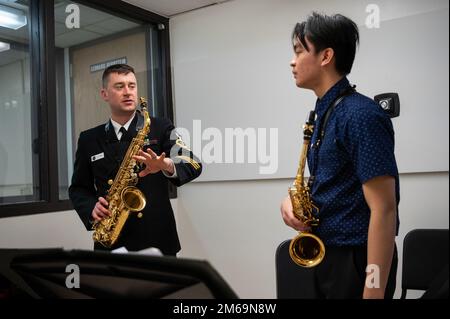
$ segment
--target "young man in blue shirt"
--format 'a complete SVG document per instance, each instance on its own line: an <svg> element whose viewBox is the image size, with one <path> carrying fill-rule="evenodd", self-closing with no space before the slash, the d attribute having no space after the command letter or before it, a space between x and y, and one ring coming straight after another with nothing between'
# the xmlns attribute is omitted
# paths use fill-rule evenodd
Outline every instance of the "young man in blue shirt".
<svg viewBox="0 0 450 319"><path fill-rule="evenodd" d="M346 76L350 73L359 41L358 27L353 21L341 15L330 16L313 13L306 21L297 24L293 32L294 59L290 63L297 87L313 90L317 97L315 128L308 154L308 166L313 180L311 186L312 201L320 209L315 213L319 220L319 225L313 229L309 229L293 215L291 202L288 196L281 203L282 218L287 225L299 231L312 231L324 242L326 249L324 260L313 269L315 287L308 287L312 298L365 298L369 299L392 298L395 288L397 261L395 238L398 231L398 216L399 188L398 173L394 152L394 133L391 121L379 105L369 98L352 90ZM329 115L323 135L320 139L319 128L323 127L327 111L339 97L345 95Z"/></svg>

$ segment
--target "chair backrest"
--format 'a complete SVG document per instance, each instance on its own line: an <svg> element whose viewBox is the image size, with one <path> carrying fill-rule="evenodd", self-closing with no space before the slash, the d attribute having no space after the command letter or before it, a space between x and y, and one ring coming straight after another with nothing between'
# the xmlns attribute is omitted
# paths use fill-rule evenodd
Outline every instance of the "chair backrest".
<svg viewBox="0 0 450 319"><path fill-rule="evenodd" d="M405 299L407 289L422 290L427 290L437 275L441 273L445 266L448 273L449 239L449 229L416 229L411 231L405 236L403 244L402 279L402 292L401 299Z"/></svg>
<svg viewBox="0 0 450 319"><path fill-rule="evenodd" d="M314 276L313 269L303 268L295 264L290 257L289 252L289 247L291 240L284 240L278 247L276 251L276 276L277 298L282 299L308 299L313 298L312 293L308 287L313 287L314 283Z"/></svg>

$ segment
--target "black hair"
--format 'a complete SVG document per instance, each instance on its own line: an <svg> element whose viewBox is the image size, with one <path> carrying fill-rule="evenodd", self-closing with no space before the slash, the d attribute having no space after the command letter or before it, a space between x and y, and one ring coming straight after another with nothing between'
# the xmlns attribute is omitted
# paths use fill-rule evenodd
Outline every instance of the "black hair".
<svg viewBox="0 0 450 319"><path fill-rule="evenodd" d="M131 72L131 73L135 74L134 68L126 64L115 64L106 68L103 73L102 78L102 84L104 88L106 88L108 83L109 75L110 74L112 73L125 74L125 75Z"/></svg>
<svg viewBox="0 0 450 319"><path fill-rule="evenodd" d="M359 43L359 33L358 26L350 19L342 15L338 14L330 16L314 12L304 21L296 24L292 34L292 40L295 46L295 41L299 40L304 47L309 53L310 49L306 42L305 38L315 46L316 53L328 48L333 48L335 59L335 65L337 72L341 75L345 75L350 74L355 57L357 47Z"/></svg>

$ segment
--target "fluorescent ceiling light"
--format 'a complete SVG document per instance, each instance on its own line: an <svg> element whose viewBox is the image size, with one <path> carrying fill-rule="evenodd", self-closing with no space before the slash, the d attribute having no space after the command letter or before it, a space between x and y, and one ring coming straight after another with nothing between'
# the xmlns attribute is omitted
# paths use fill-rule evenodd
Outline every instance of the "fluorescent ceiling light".
<svg viewBox="0 0 450 319"><path fill-rule="evenodd" d="M10 49L10 45L9 43L1 42L0 40L0 52L6 51Z"/></svg>
<svg viewBox="0 0 450 319"><path fill-rule="evenodd" d="M0 26L16 30L26 25L27 23L27 17L22 11L12 8L6 6L0 5Z"/></svg>

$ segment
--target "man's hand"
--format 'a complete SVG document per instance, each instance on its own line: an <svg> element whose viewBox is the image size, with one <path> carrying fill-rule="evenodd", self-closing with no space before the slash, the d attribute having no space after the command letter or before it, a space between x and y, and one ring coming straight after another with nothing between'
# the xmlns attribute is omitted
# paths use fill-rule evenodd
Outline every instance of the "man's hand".
<svg viewBox="0 0 450 319"><path fill-rule="evenodd" d="M309 232L312 229L308 226L305 226L300 220L296 218L293 212L293 209L291 201L289 196L288 196L282 201L280 209L282 217L286 225L291 227L298 231L304 232L305 231Z"/></svg>
<svg viewBox="0 0 450 319"><path fill-rule="evenodd" d="M92 217L93 217L95 221L100 221L105 218L110 216L111 214L108 209L108 207L109 203L102 197L99 197L98 202L96 203L92 212Z"/></svg>
<svg viewBox="0 0 450 319"><path fill-rule="evenodd" d="M153 174L157 173L162 170L166 172L171 176L174 172L174 162L170 158L166 158L164 152L159 156L155 153L148 147L147 152L141 150L138 155L132 157L139 162L145 164L146 168L139 173L139 177L144 177L149 174Z"/></svg>

